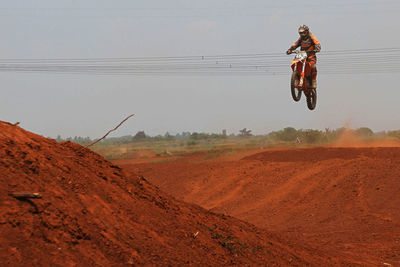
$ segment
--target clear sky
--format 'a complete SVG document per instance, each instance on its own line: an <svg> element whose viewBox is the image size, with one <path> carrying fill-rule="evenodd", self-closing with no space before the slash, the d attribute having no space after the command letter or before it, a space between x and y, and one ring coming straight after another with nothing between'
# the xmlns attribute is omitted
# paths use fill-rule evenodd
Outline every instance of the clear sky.
<svg viewBox="0 0 400 267"><path fill-rule="evenodd" d="M73 1L69 0L22 0L18 1L2 0L0 4L0 59L110 58L198 56L265 53L282 54L282 60L287 60L287 75L142 75L102 75L59 73L25 73L0 70L0 120L12 122L19 121L25 129L50 137L89 136L93 138L100 137L131 113L137 114L116 131L113 136L133 134L142 130L151 135L186 131L217 132L227 129L228 133L236 133L245 127L257 134L263 134L289 126L305 129L337 128L349 123L351 128L368 127L375 131L400 129L400 107L399 68L373 73L383 63L365 54L369 63L367 74L356 74L356 65L350 65L347 74L332 74L324 51L356 49L400 48L399 20L400 0L344 0L332 1L314 0L310 1L208 0L199 1L187 0L110 1L98 0ZM321 42L322 51L318 56L318 96L317 109L308 111L304 98L297 104L291 98L289 85L291 56L283 54L298 37L297 30L300 24L306 24ZM400 55L390 54L395 58Z"/></svg>

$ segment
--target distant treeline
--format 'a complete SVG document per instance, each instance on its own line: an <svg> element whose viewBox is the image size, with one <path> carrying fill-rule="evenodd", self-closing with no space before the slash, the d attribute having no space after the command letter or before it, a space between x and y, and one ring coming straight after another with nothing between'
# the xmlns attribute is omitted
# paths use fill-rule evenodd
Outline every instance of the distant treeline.
<svg viewBox="0 0 400 267"><path fill-rule="evenodd" d="M282 130L269 133L269 136L273 139L279 141L294 141L298 140L305 143L315 144L316 143L326 143L333 142L339 138L344 135L345 132L353 133L355 136L362 137L370 137L375 135L371 129L364 127L356 130L352 130L345 128L341 128L334 130L327 128L323 131L319 130L307 129L306 130L302 129L297 130L291 127L287 127Z"/></svg>
<svg viewBox="0 0 400 267"><path fill-rule="evenodd" d="M295 142L300 142L310 144L320 144L333 142L342 136L346 133L350 133L359 138L388 137L398 139L400 140L400 130L392 131L386 131L374 133L370 128L362 127L354 130L342 127L334 130L327 128L325 130L303 129L296 129L292 127L287 127L281 130L268 133L270 134L262 135L257 135L257 137L264 137L272 141ZM130 135L119 137L111 137L101 141L104 144L123 144L135 142L171 141L186 140L188 145L192 144L196 144L197 141L206 140L219 140L237 138L248 138L254 136L249 129L244 128L237 134L224 134L212 133L184 132L173 135L168 132L163 135L149 136L143 131L139 131L134 135ZM95 141L88 137L79 137L77 136L64 139L59 135L56 139L57 142L69 141L84 145Z"/></svg>
<svg viewBox="0 0 400 267"><path fill-rule="evenodd" d="M167 132L163 135L159 135L153 136L148 135L143 131L139 131L134 135L130 135L119 137L113 137L107 138L100 142L105 143L119 143L121 144L135 142L140 142L149 141L147 142L156 141L161 141L184 140L209 140L230 138L239 137L249 137L254 136L249 129L245 128L241 130L237 135L233 134L228 135L224 133L219 134L217 133L212 133L184 132L173 135ZM56 139L57 142L69 141L74 142L80 144L85 144L90 143L94 141L89 137L79 137L81 136L70 137L63 139L59 134Z"/></svg>
<svg viewBox="0 0 400 267"><path fill-rule="evenodd" d="M331 143L336 141L340 138L351 138L351 136L368 141L369 140L373 141L379 138L391 138L400 139L400 130L392 131L386 131L378 132L374 133L371 129L366 127L362 127L357 129L351 129L343 127L334 130L327 128L323 131L319 130L307 129L301 129L297 130L292 127L287 127L282 130L269 133L268 136L272 139L276 141L298 141L303 142L309 144L320 144Z"/></svg>

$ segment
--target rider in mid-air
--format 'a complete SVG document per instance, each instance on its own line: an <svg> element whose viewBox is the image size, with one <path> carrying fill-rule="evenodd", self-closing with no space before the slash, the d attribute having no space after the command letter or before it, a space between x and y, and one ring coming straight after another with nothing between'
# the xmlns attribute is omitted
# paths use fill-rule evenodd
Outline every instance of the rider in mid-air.
<svg viewBox="0 0 400 267"><path fill-rule="evenodd" d="M312 83L311 87L316 89L317 85L317 75L316 60L317 62L316 53L321 51L321 47L320 43L317 39L313 34L309 32L309 27L305 25L301 25L298 30L300 37L287 51L286 54L291 54L293 50L300 46L302 51L307 51L307 60L310 64L311 69Z"/></svg>

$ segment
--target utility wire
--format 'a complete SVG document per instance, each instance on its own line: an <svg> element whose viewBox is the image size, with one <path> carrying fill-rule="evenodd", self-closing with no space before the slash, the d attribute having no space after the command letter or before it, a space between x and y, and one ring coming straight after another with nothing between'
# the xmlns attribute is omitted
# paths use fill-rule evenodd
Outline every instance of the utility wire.
<svg viewBox="0 0 400 267"><path fill-rule="evenodd" d="M201 56L142 57L106 58L78 58L18 59L0 59L0 72L45 73L56 73L110 75L222 75L287 75L290 71L291 58L281 53L260 53L258 54L236 54ZM400 48L389 48L363 49L322 51L318 56L318 68L325 74L333 74L337 73L352 74L375 73L387 73L400 72L398 64L400 57Z"/></svg>
<svg viewBox="0 0 400 267"><path fill-rule="evenodd" d="M117 60L128 61L159 61L182 60L210 60L236 58L252 58L275 57L280 57L285 56L283 51L278 53L268 53L246 54L238 54L212 55L206 56L202 55L192 56L174 56L152 57L133 57L101 58L69 58L71 59L63 58L37 59L31 59L27 58L23 59L1 59L0 57L0 62L7 61L27 61L31 62L40 61L113 61ZM336 54L348 55L360 54L369 54L398 53L400 52L400 48L377 48L375 49L362 49L340 50L323 51L319 54L329 55Z"/></svg>

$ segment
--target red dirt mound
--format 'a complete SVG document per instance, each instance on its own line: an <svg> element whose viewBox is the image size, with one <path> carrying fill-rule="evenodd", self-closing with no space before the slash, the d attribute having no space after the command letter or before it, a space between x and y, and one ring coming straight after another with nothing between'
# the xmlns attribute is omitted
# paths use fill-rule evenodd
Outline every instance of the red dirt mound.
<svg viewBox="0 0 400 267"><path fill-rule="evenodd" d="M319 147L306 149L286 149L267 151L244 157L240 160L229 160L198 158L183 159L169 162L137 164L133 161L119 161L126 170L134 170L146 176L150 181L177 198L217 212L222 212L254 224L259 227L284 234L293 240L300 238L306 243L321 244L321 249L328 255L348 259L366 266L378 266L385 263L400 267L400 148L339 148Z"/></svg>
<svg viewBox="0 0 400 267"><path fill-rule="evenodd" d="M77 266L184 265L218 266L225 265L258 266L262 265L277 266L332 265L345 262L329 257L318 251L298 242L295 247L283 243L281 237L229 216L215 214L197 206L175 200L132 172L129 176L122 170L95 153L78 145L69 142L58 144L53 140L44 138L7 123L0 122L0 266ZM8 194L16 192L37 192L43 195L41 199L19 200Z"/></svg>

